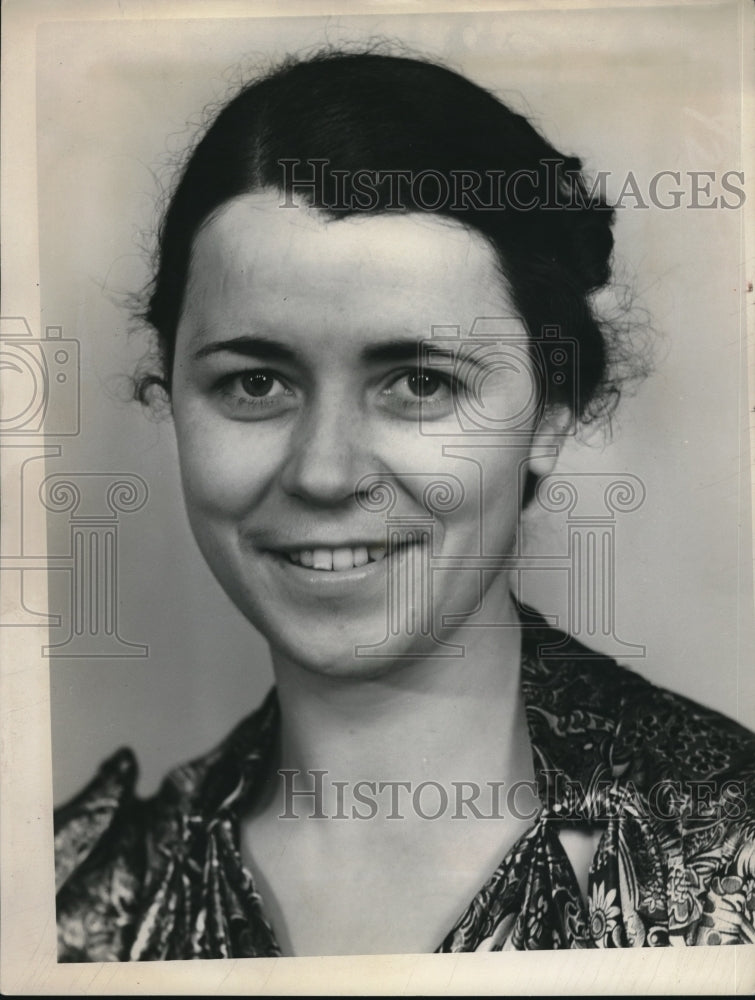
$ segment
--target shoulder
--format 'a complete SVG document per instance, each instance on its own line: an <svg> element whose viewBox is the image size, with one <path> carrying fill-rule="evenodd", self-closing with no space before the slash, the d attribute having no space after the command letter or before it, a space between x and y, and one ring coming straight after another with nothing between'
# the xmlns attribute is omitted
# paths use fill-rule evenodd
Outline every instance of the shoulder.
<svg viewBox="0 0 755 1000"><path fill-rule="evenodd" d="M54 811L56 890L60 890L67 882L71 876L103 841L132 803L135 784L138 772L134 753L129 748L121 748L103 763L94 777L72 800Z"/></svg>
<svg viewBox="0 0 755 1000"><path fill-rule="evenodd" d="M748 791L752 793L751 780L755 773L755 734L734 720L685 696L632 675L624 687L625 695L616 736L616 751L624 756L643 763L648 775L691 781L722 783L735 779L747 780ZM625 676L631 673L625 668L617 667Z"/></svg>
<svg viewBox="0 0 755 1000"><path fill-rule="evenodd" d="M122 913L117 912L119 906L136 894L143 863L137 833L143 810L134 792L138 771L134 754L127 748L122 748L105 761L84 789L54 813L55 858L59 951L60 961L111 960L120 957Z"/></svg>
<svg viewBox="0 0 755 1000"><path fill-rule="evenodd" d="M123 747L105 761L84 789L55 813L55 854L59 961L116 961L129 959L148 927L156 958L166 942L155 942L169 926L176 872L183 869L187 877L178 879L188 891L191 877L204 869L205 830L220 806L254 770L254 764L274 735L277 705L273 691L260 708L238 724L224 740L208 752L168 772L155 795L143 800L134 793L139 772L133 751Z"/></svg>
<svg viewBox="0 0 755 1000"><path fill-rule="evenodd" d="M624 704L615 742L615 762L622 770L623 789L632 791L632 832L622 843L631 846L628 870L637 871L653 851L663 855L667 873L665 895L670 939L697 945L755 943L755 735L730 718L674 692L645 683L632 686L632 694Z"/></svg>
<svg viewBox="0 0 755 1000"><path fill-rule="evenodd" d="M214 753L169 771L155 795L143 800L134 793L139 771L133 751L125 747L106 760L84 789L55 813L56 904L58 935L58 961L72 962L129 960L142 925L150 920L150 904L175 867L175 860L184 854L182 845L190 818L194 817L192 805Z"/></svg>
<svg viewBox="0 0 755 1000"><path fill-rule="evenodd" d="M607 656L602 656L543 623L535 623L533 635L539 645L526 669L528 714L537 755L550 774L566 779L560 786L554 778L547 792L564 816L596 824L605 832L593 865L594 876L609 886L617 861L624 872L621 895L630 943L671 941L692 944L755 943L755 735L735 721L680 694L657 685Z"/></svg>
<svg viewBox="0 0 755 1000"><path fill-rule="evenodd" d="M615 775L630 773L641 786L660 778L722 782L738 777L750 783L755 769L755 734L734 720L683 695L657 685L611 657L594 651L579 641L550 626L536 613L526 609L529 625L525 632L523 687L534 736L545 735L550 743L560 738L572 745L600 744L599 760L610 765Z"/></svg>

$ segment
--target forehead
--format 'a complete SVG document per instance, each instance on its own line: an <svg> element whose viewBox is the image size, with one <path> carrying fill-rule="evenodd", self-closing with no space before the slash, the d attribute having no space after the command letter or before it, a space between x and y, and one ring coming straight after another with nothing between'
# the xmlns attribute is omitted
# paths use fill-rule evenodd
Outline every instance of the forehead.
<svg viewBox="0 0 755 1000"><path fill-rule="evenodd" d="M492 248L481 235L453 221L431 215L357 215L334 220L309 207L281 207L281 197L274 191L244 195L226 204L205 223L194 243L182 324L192 338L228 335L227 325L263 328L265 332L292 332L304 325L310 332L358 339L404 327L421 337L429 336L432 325L458 325L467 330L477 316L513 315Z"/></svg>

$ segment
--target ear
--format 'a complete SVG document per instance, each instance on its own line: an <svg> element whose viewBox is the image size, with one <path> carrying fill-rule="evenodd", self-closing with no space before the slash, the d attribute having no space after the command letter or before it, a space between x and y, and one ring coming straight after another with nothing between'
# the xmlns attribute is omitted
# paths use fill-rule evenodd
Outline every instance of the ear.
<svg viewBox="0 0 755 1000"><path fill-rule="evenodd" d="M538 479L550 473L555 465L564 439L573 425L573 417L569 409L564 406L549 408L543 415L538 425L533 433L528 461L528 468L532 475Z"/></svg>

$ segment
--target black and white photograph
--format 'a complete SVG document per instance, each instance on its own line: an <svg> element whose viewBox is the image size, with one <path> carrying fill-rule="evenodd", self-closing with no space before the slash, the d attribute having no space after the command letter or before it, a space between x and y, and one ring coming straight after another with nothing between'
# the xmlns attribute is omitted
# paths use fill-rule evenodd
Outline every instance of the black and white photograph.
<svg viewBox="0 0 755 1000"><path fill-rule="evenodd" d="M755 985L755 703L752 512L753 316L753 4L742 0L642 3L338 4L69 2L6 4L3 61L3 295L1 325L3 508L0 627L3 668L3 990L12 993L442 994L749 993Z"/></svg>

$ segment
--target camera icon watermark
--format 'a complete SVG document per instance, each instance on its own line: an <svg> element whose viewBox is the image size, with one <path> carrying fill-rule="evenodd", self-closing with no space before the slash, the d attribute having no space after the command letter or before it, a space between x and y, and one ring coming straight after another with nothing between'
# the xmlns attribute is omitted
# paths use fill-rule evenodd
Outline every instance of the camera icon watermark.
<svg viewBox="0 0 755 1000"><path fill-rule="evenodd" d="M495 436L499 441L516 441L530 434L545 412L554 405L564 406L573 413L579 413L579 343L573 338L564 336L559 325L545 325L533 336L525 330L520 319L513 317L477 317L466 337L457 325L432 325L430 337L421 342L419 361L420 373L427 377L442 375L449 384L460 387L453 395L454 412L459 430L449 429L447 422L438 423L420 409L420 432L426 436L445 437ZM512 405L505 408L489 405L486 388L490 381L510 374L517 378L520 388ZM565 436L575 433L570 421L561 433Z"/></svg>
<svg viewBox="0 0 755 1000"><path fill-rule="evenodd" d="M0 367L5 385L0 413L0 433L27 436L74 436L79 434L80 424L79 343L76 339L64 338L62 328L58 326L46 326L44 338L34 338L25 317L5 317L0 320Z"/></svg>
<svg viewBox="0 0 755 1000"><path fill-rule="evenodd" d="M0 445L3 451L3 496L4 534L0 565L3 599L0 627L61 629L65 638L41 646L43 656L98 657L148 656L148 645L126 641L119 635L119 530L121 516L139 511L148 500L148 487L142 478L126 472L59 471L47 473L46 464L62 457L64 443L56 439L76 437L80 432L80 348L78 340L64 337L61 326L47 326L42 337L35 337L25 317L0 317L0 374L4 383L0 411ZM66 584L53 613L41 609L35 581L41 572L49 582L64 573ZM61 551L50 540L53 526L66 528L68 546Z"/></svg>

